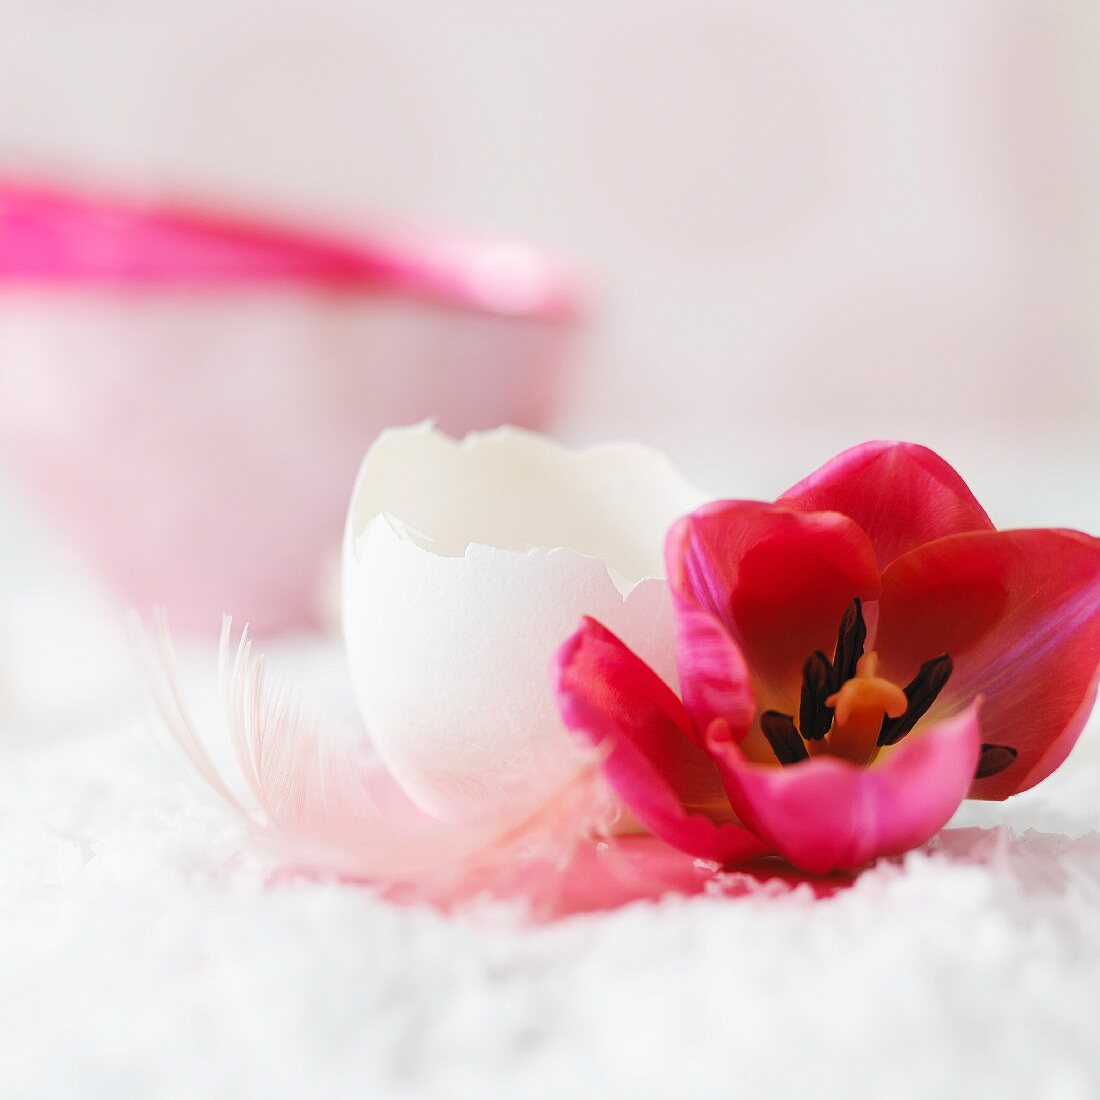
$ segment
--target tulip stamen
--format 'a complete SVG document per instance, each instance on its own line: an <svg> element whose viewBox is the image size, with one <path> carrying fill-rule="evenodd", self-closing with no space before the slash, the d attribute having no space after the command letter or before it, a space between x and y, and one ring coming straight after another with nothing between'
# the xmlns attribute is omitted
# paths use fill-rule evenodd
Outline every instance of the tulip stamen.
<svg viewBox="0 0 1100 1100"><path fill-rule="evenodd" d="M1018 754L1016 749L1008 746L984 743L981 747L979 759L975 774L975 779L983 779L997 774L1009 767L1016 759Z"/></svg>
<svg viewBox="0 0 1100 1100"><path fill-rule="evenodd" d="M808 750L796 727L792 716L771 709L760 714L760 728L780 763L785 766L808 759Z"/></svg>
<svg viewBox="0 0 1100 1100"><path fill-rule="evenodd" d="M837 692L844 683L856 676L858 662L863 655L867 632L860 598L854 597L846 607L839 624L837 641L832 663L833 671L833 691Z"/></svg>
<svg viewBox="0 0 1100 1100"><path fill-rule="evenodd" d="M944 654L923 663L913 679L903 690L908 703L905 711L900 717L884 717L877 741L878 746L894 745L912 730L921 717L927 712L944 687L953 670L953 661L949 655Z"/></svg>
<svg viewBox="0 0 1100 1100"><path fill-rule="evenodd" d="M833 711L826 703L827 697L835 691L833 666L823 652L818 650L807 659L803 667L803 676L799 716L799 727L803 738L807 740L820 741L826 736L833 722Z"/></svg>

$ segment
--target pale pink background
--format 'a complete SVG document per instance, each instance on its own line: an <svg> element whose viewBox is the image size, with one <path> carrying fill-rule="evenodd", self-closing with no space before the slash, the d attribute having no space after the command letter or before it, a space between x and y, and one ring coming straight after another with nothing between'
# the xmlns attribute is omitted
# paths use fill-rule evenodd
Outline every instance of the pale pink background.
<svg viewBox="0 0 1100 1100"><path fill-rule="evenodd" d="M579 439L636 434L670 447L689 469L723 491L773 493L836 449L869 436L918 437L959 464L1004 523L1098 525L1096 427L1100 408L1097 317L1100 85L1100 14L1092 1L965 0L959 3L574 0L407 0L400 2L177 0L79 5L52 0L0 0L0 163L77 172L98 180L210 196L354 225L377 218L514 234L580 259L601 291L601 322L585 353L585 371L560 430Z"/></svg>

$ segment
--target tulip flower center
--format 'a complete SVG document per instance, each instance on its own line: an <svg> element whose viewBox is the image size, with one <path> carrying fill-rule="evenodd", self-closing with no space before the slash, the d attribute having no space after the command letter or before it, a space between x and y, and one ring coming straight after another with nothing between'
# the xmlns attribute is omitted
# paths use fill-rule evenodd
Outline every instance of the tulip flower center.
<svg viewBox="0 0 1100 1100"><path fill-rule="evenodd" d="M903 690L892 682L877 675L879 661L876 653L872 651L862 654L857 663L855 676L842 685L838 691L825 699L826 705L834 710L833 725L825 740L830 754L849 759L856 763L867 763L877 746L879 734L886 718L896 719L902 717L908 708L908 700Z"/></svg>
<svg viewBox="0 0 1100 1100"><path fill-rule="evenodd" d="M781 764L793 764L812 755L830 754L860 764L868 763L882 747L895 744L910 732L935 701L954 668L950 657L945 654L925 662L905 689L878 674L879 660L875 651L863 652L867 633L860 599L852 599L841 619L833 660L816 650L804 663L798 725L793 716L772 710L760 715L760 727Z"/></svg>

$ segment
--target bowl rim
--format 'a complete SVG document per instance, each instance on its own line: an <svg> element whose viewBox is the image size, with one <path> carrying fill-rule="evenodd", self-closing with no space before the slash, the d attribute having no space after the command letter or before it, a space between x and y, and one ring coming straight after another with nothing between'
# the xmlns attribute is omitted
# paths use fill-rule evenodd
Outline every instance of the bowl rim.
<svg viewBox="0 0 1100 1100"><path fill-rule="evenodd" d="M163 195L143 199L80 186L0 174L0 284L99 287L116 289L235 288L275 285L404 298L436 305L505 316L555 320L573 320L582 312L579 280L554 257L521 241L431 233L338 232L287 219L193 203Z"/></svg>

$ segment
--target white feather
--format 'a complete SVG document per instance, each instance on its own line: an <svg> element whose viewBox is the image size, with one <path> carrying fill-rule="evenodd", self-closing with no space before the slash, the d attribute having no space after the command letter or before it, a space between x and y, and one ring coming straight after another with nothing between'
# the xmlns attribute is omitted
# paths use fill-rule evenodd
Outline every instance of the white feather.
<svg viewBox="0 0 1100 1100"><path fill-rule="evenodd" d="M307 714L286 682L271 683L264 655L254 656L246 627L233 650L231 618L224 618L219 648L219 675L222 711L240 782L231 783L216 764L195 722L180 682L173 646L163 614L157 614L152 645L136 618L131 622L135 656L159 719L195 771L254 837L274 846L286 862L298 868L364 880L391 887L414 885L417 895L433 901L457 897L475 887L500 893L535 863L566 865L580 839L607 831L615 811L590 768L545 806L537 806L520 827L492 822L456 825L432 818L414 805L365 745L324 734L316 718Z"/></svg>

